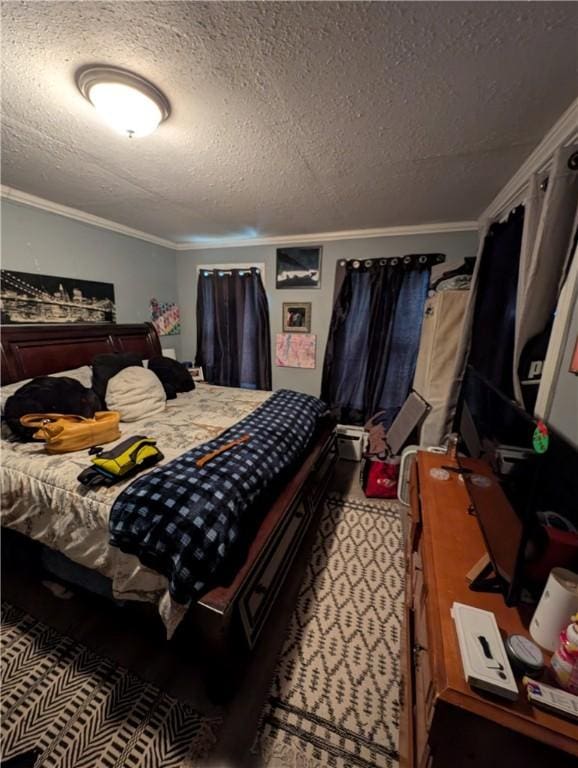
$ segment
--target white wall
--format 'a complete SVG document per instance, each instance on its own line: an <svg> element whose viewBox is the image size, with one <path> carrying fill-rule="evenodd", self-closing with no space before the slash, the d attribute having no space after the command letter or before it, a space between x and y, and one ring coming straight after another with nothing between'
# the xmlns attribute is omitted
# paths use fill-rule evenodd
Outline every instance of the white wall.
<svg viewBox="0 0 578 768"><path fill-rule="evenodd" d="M114 283L117 318L118 323L141 323L150 320L150 299L154 297L161 301L176 301L176 251L103 229L36 208L3 199L1 203L1 268L26 272ZM175 347L180 353L180 336L170 336L160 339L164 347Z"/></svg>
<svg viewBox="0 0 578 768"><path fill-rule="evenodd" d="M569 372L569 368L578 337L578 248L576 248L566 281L559 298L545 362L536 405L536 413L578 448L578 376Z"/></svg>
<svg viewBox="0 0 578 768"><path fill-rule="evenodd" d="M555 384L549 419L550 425L564 435L578 448L578 376L569 372L569 368L572 356L578 337L578 302L574 306L561 363L559 375Z"/></svg>
<svg viewBox="0 0 578 768"><path fill-rule="evenodd" d="M275 289L275 274L276 246L239 247L184 251L177 253L178 296L182 315L181 351L183 359L193 359L196 347L196 317L197 265L232 263L265 263L267 293L270 307L273 369L273 388L290 388L319 396L320 392L323 360L332 310L336 262L341 259L362 259L399 256L408 254L438 252L447 254L446 263L435 269L438 273L463 263L464 257L475 256L477 245L477 232L373 238L322 243L312 241L311 245L323 245L320 289ZM311 370L276 367L274 363L275 334L282 332L282 303L289 301L312 301L312 333L317 335L316 369Z"/></svg>

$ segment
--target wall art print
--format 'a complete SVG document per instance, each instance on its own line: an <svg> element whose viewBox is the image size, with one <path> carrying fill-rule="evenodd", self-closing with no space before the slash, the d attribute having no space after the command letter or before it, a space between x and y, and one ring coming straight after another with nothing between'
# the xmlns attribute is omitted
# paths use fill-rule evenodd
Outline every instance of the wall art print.
<svg viewBox="0 0 578 768"><path fill-rule="evenodd" d="M316 335L310 334L281 333L276 335L276 357L275 362L277 366L310 369L316 368Z"/></svg>
<svg viewBox="0 0 578 768"><path fill-rule="evenodd" d="M321 247L292 247L290 248L279 248L276 252L276 289L291 288L319 288L321 271Z"/></svg>
<svg viewBox="0 0 578 768"><path fill-rule="evenodd" d="M284 302L282 311L283 315L283 331L291 333L311 333L311 314L312 302Z"/></svg>
<svg viewBox="0 0 578 768"><path fill-rule="evenodd" d="M108 283L71 278L35 274L3 269L0 272L0 308L2 324L98 323L115 323L116 315L114 285Z"/></svg>
<svg viewBox="0 0 578 768"><path fill-rule="evenodd" d="M180 311L178 305L172 302L159 302L153 297L150 301L152 322L159 336L167 336L180 334Z"/></svg>

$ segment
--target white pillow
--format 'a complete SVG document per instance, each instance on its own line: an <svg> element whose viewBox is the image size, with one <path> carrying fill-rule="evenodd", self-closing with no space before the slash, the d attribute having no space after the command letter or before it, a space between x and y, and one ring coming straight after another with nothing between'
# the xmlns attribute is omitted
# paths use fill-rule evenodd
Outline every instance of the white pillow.
<svg viewBox="0 0 578 768"><path fill-rule="evenodd" d="M91 388L92 384L92 370L90 366L83 366L81 367L46 375L57 377L68 377L77 380L86 388ZM3 386L0 388L0 405L1 413L4 414L4 409L5 401L19 389L26 384L33 380L31 379L26 379Z"/></svg>
<svg viewBox="0 0 578 768"><path fill-rule="evenodd" d="M108 409L120 412L120 421L126 422L137 421L147 416L162 412L166 406L166 395L162 384L159 379L151 370L138 366L131 366L122 370L108 381L105 398Z"/></svg>

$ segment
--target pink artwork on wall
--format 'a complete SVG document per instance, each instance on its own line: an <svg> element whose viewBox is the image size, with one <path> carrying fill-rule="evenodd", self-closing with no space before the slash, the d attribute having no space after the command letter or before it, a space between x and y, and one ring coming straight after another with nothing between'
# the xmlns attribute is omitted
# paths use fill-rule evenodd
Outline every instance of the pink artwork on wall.
<svg viewBox="0 0 578 768"><path fill-rule="evenodd" d="M311 369L316 368L316 335L312 334L294 333L281 333L276 335L276 355L275 364L280 367L289 367Z"/></svg>

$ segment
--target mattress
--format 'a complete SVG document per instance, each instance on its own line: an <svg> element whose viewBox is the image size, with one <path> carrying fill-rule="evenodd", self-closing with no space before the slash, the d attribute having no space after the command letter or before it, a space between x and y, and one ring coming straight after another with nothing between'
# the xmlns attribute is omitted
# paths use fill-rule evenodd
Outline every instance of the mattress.
<svg viewBox="0 0 578 768"><path fill-rule="evenodd" d="M138 600L155 603L170 638L186 611L187 607L172 600L165 577L141 564L137 558L109 545L109 515L113 502L132 479L109 488L88 489L77 482L78 474L90 464L87 451L57 456L47 455L40 443L19 443L3 433L1 443L2 453L1 524L25 535L63 554L74 562L97 572L110 580L114 597L119 600ZM194 391L178 395L176 400L168 401L164 412L129 424L121 423L121 440L138 435L155 438L166 463L192 448L216 437L253 411L271 396L271 392L221 387L201 383Z"/></svg>

